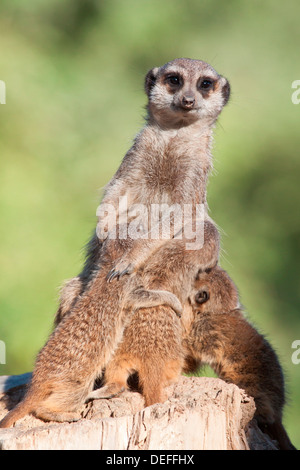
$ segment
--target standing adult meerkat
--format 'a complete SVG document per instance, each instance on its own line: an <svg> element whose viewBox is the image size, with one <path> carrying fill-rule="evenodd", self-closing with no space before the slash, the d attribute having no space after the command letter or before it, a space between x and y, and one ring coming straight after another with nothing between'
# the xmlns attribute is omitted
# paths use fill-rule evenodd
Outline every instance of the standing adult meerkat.
<svg viewBox="0 0 300 470"><path fill-rule="evenodd" d="M184 231L182 240L175 238L178 234L176 224L170 223L171 239L142 238L124 241L118 232L115 240L110 236L114 228L121 232L135 217L129 210L138 204L151 211L151 204L164 204L170 207L175 204L178 208L190 207L192 216L197 212L197 205L204 205L206 213L206 183L212 160L210 151L213 128L217 118L229 98L229 85L226 79L218 74L213 68L204 62L190 59L177 59L151 71L146 75L145 86L148 97L148 114L147 123L124 158L115 176L107 186L101 206L113 208L108 219L100 215L97 235L105 239L105 224L108 226L107 238L101 249L101 269L99 269L99 246L95 239L91 241L89 254L82 277L83 293L70 303L73 307L57 326L38 356L32 380L24 400L0 422L0 427L8 427L17 419L31 412L46 420L69 421L77 419L74 415L79 406L83 404L93 387L94 381L108 362L121 337L128 318L124 296L132 279L124 274L136 274L151 255L162 246L171 243L191 242ZM122 223L124 214L119 199L126 200L129 212L126 223ZM197 268L205 269L212 266L212 259L202 259ZM195 219L191 217L187 224L191 230ZM119 281L111 284L106 281L119 277ZM159 223L164 226L164 210ZM143 226L144 234L150 227Z"/></svg>
<svg viewBox="0 0 300 470"><path fill-rule="evenodd" d="M285 401L285 391L284 378L278 357L269 343L246 319L241 308L237 289L233 281L224 270L217 266L207 272L200 272L198 278L195 282L189 300L189 305L185 305L185 316L190 318L190 326L185 330L183 343L185 359L184 372L194 372L203 364L209 364L219 377L228 382L236 384L254 398L256 407L255 417L262 430L278 441L280 449L295 450L282 424L282 414Z"/></svg>
<svg viewBox="0 0 300 470"><path fill-rule="evenodd" d="M115 175L106 187L99 211L110 205L115 208L110 223L122 217L120 199L127 200L128 210L136 204L143 204L150 214L151 210L150 205L159 204L203 204L206 208L206 185L208 176L212 166L211 145L214 125L218 116L230 98L230 86L228 81L220 75L208 64L200 60L186 59L176 59L162 66L151 69L145 77L145 91L148 98L146 124L135 140ZM59 323L62 316L73 308L76 302L85 291L101 266L102 242L105 237L104 222L100 215L97 229L88 244L84 268L79 275L66 282L62 289L59 308L56 315L55 324ZM145 241L140 240L129 253L125 254L114 270L114 274L129 272L138 267L148 255L149 244ZM157 247L161 240L155 244L152 239L151 248Z"/></svg>

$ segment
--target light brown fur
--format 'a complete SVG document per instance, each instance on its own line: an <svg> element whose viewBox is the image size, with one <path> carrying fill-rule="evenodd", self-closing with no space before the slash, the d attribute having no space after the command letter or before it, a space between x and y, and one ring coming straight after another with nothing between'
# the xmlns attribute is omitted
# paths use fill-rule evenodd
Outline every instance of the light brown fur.
<svg viewBox="0 0 300 470"><path fill-rule="evenodd" d="M31 383L24 400L0 422L0 427L8 427L21 417L30 412L46 420L69 421L77 418L73 415L84 402L92 389L94 381L108 362L122 336L124 328L130 317L126 305L126 296L132 289L134 278L150 257L163 246L179 247L191 240L171 238L175 235L174 226L170 240L160 239L112 240L109 232L105 234L105 223L100 215L97 234L102 234L104 241L94 236L89 244L88 255L83 272L68 284L61 295L66 308L59 309L56 327L45 346L38 355ZM206 183L211 164L210 146L213 126L229 95L229 86L227 80L220 76L205 62L187 59L177 59L147 74L145 87L148 97L148 116L147 123L124 158L117 173L106 188L102 204L111 204L118 214L119 198L126 196L129 208L136 204L142 204L150 210L151 204L161 203L185 205L190 204L194 210L197 204L206 204ZM213 256L199 260L199 267L206 269L217 261ZM182 85L174 88L169 82L169 75L180 74ZM200 88L204 79L211 82L209 90ZM190 97L192 92L194 97L194 105L186 104L186 99ZM161 257L162 273L167 263L167 258ZM118 276L118 282L107 284L107 278L111 280ZM195 276L195 271L189 271L189 276ZM205 219L213 227L206 213ZM143 289L152 288L142 284ZM130 273L132 277L123 277Z"/></svg>

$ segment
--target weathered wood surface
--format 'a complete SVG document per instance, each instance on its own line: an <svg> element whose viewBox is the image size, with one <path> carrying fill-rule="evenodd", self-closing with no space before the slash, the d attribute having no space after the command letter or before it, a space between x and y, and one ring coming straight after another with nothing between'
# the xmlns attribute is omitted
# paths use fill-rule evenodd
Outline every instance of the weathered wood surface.
<svg viewBox="0 0 300 470"><path fill-rule="evenodd" d="M0 429L0 449L5 450L49 450L193 450L235 450L264 449L277 450L276 443L260 431L252 420L255 409L253 400L237 387L215 378L181 377L178 383L169 388L169 400L162 404L158 404L145 408L142 396L136 392L126 392L122 396L108 400L99 400L84 406L81 411L81 419L74 423L47 423L28 415L19 421L10 429ZM8 407L14 406L24 393L24 385L31 375L25 375L0 378L0 419L6 414Z"/></svg>

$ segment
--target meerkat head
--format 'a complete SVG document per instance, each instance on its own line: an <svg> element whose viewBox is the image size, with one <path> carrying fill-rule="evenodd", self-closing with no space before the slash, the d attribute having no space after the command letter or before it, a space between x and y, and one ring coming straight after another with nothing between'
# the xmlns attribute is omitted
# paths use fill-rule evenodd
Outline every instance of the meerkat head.
<svg viewBox="0 0 300 470"><path fill-rule="evenodd" d="M160 67L154 68L147 73L145 80L145 90L148 97L148 107L149 117L153 119L160 125L164 127L175 127L188 125L198 120L207 120L210 124L214 123L225 104L228 102L230 94L230 86L227 79L218 74L210 65L200 60L188 59L176 59Z"/></svg>
<svg viewBox="0 0 300 470"><path fill-rule="evenodd" d="M234 283L226 272L218 266L204 272L199 273L194 285L192 293L189 299L192 306L195 311L200 314L203 313L225 313L241 307L240 306L239 297L237 289Z"/></svg>

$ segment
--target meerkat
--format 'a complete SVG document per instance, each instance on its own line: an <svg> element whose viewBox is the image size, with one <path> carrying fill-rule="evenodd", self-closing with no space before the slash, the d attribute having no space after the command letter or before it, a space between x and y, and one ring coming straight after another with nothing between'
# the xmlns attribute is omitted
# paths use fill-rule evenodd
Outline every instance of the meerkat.
<svg viewBox="0 0 300 470"><path fill-rule="evenodd" d="M207 272L200 272L198 278L195 282L189 300L191 327L185 331L183 341L185 360L183 371L191 373L198 369L201 364L209 364L219 377L224 380L235 384L246 391L248 395L254 397L256 408L255 418L262 430L278 441L280 449L295 450L282 424L282 414L285 401L285 387L283 373L277 356L270 344L246 319L240 304L238 292L234 283L227 273L218 266Z"/></svg>
<svg viewBox="0 0 300 470"><path fill-rule="evenodd" d="M196 204L204 204L206 209L206 185L208 176L212 166L211 147L214 124L230 96L230 85L227 79L218 74L209 64L199 60L181 58L171 61L162 66L151 69L145 77L145 91L148 98L146 124L135 140L115 175L107 185L100 208L110 204L116 209L115 216L119 218L119 199L126 197L129 207L138 203L143 204L149 209L150 205L163 203ZM99 216L98 226L87 246L84 268L78 276L65 283L61 292L60 303L55 320L55 326L64 314L72 309L79 298L85 291L101 266L102 249L103 239L109 234L104 232L103 221ZM110 276L118 277L138 268L148 254L149 242L139 240L114 268ZM151 240L150 247L157 247L161 242Z"/></svg>
<svg viewBox="0 0 300 470"><path fill-rule="evenodd" d="M127 380L132 373L138 372L139 381L145 401L145 406L149 406L155 403L166 401L165 387L178 379L182 370L184 358L182 344L183 329L180 317L174 318L174 314L171 309L164 306L157 308L144 308L136 309L112 358L106 366L104 377L105 385L89 394L87 400L112 397L119 394L129 388ZM202 250L194 251L186 250L185 242L176 240L160 248L153 256L149 258L146 265L138 271L143 285L155 292L159 288L165 291L172 291L180 301L182 306L187 302L193 283L202 267L204 262L213 266L218 262L219 248L219 235L215 226L211 222L206 222L204 228L204 245Z"/></svg>
<svg viewBox="0 0 300 470"><path fill-rule="evenodd" d="M99 217L97 236L101 237L101 262L99 267L98 243L94 236L90 244L90 252L84 268L82 290L74 280L76 293L81 292L77 300L72 301L70 292L67 296L71 308L58 324L44 347L38 355L31 383L24 400L0 422L0 427L8 427L21 417L30 412L45 420L70 421L78 419L74 414L87 398L96 379L108 362L120 339L129 317L128 311L125 307L126 293L132 290L131 285L139 269L147 264L147 259L163 246L167 249L168 244L180 246L181 242L190 243L190 238L178 239L175 225L171 227L171 236L168 240L160 238L144 238L124 240L119 236L115 239L109 235L116 226L120 231L127 223L115 225ZM205 62L189 59L177 59L161 67L152 70L146 75L145 86L148 97L148 114L147 123L124 158L118 171L107 187L101 205L113 207L119 221L125 215L119 212L121 198L126 198L129 209L138 203L151 211L151 204L190 205L194 213L197 205L206 205L206 182L212 163L210 150L213 128L217 118L229 97L229 82ZM196 269L206 269L212 266L212 258L203 256ZM206 223L215 228L205 212ZM165 259L161 257L162 271L167 264ZM216 238L218 244L217 229L213 232ZM109 230L105 236L105 225ZM110 283L116 277L118 282ZM162 227L164 218L162 213Z"/></svg>

